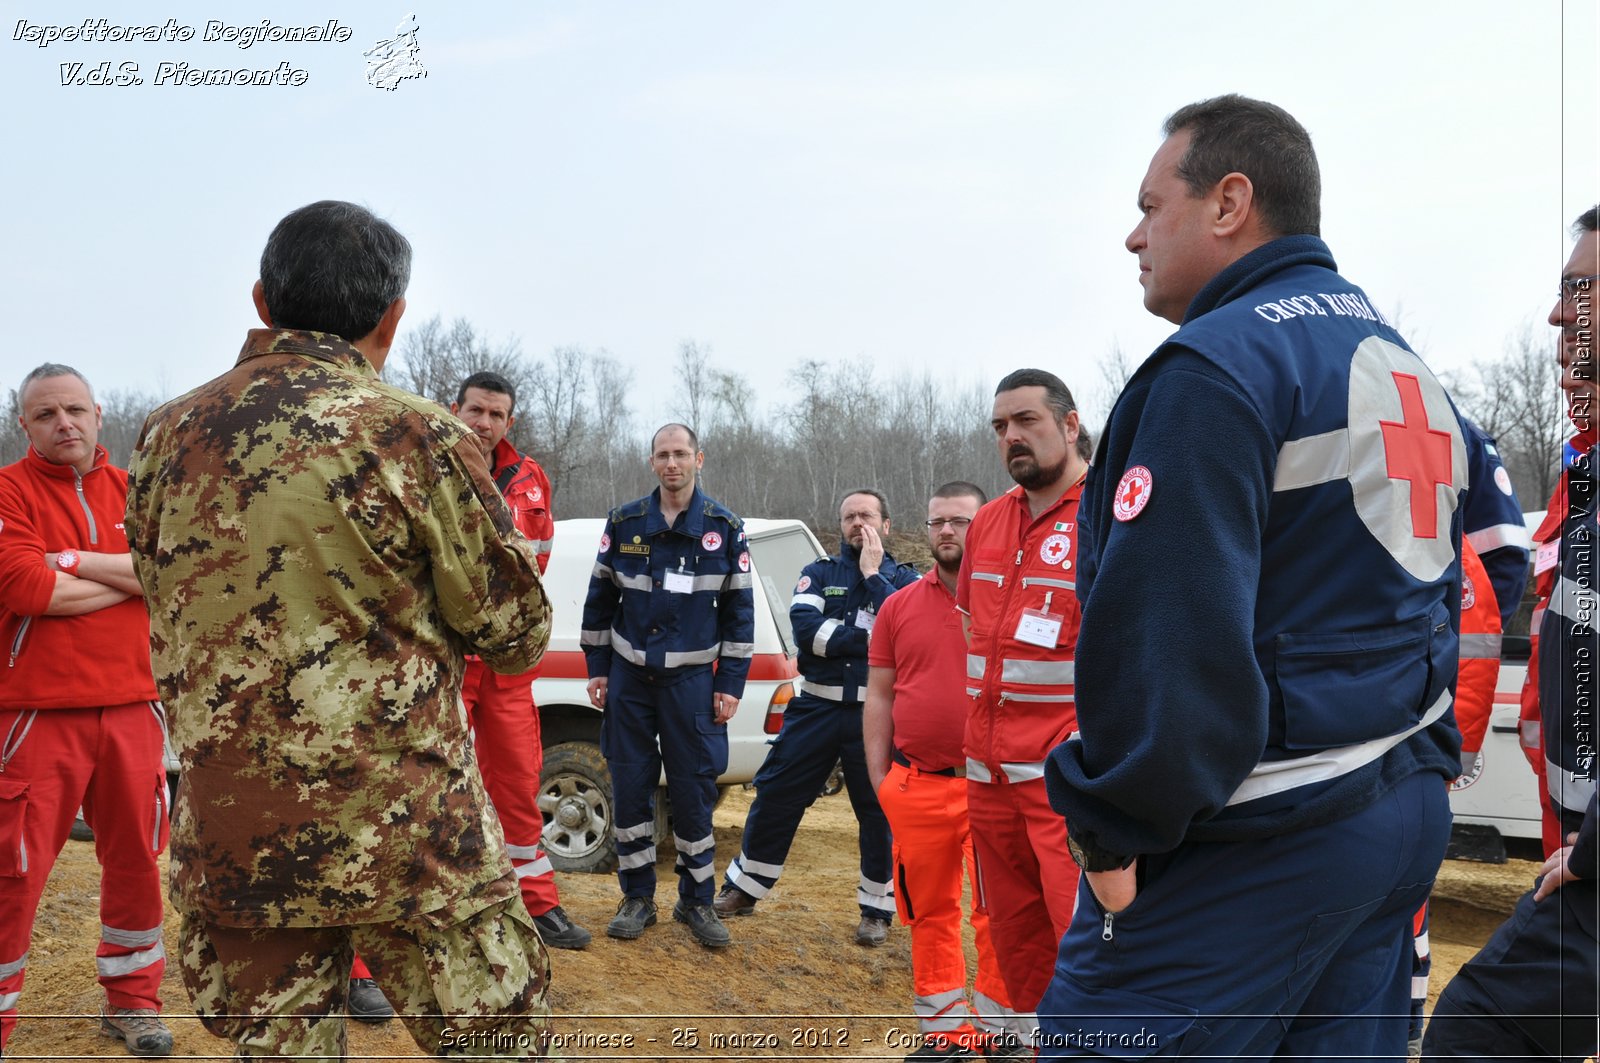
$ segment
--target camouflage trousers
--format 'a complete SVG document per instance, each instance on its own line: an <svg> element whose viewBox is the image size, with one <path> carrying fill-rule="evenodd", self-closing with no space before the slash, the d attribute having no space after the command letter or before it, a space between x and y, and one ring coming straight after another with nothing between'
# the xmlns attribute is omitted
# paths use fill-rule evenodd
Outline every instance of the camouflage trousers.
<svg viewBox="0 0 1600 1063"><path fill-rule="evenodd" d="M347 993L353 953L358 950L421 1049L435 1055L546 1059L551 1016L545 995L551 978L548 956L519 894L457 921L446 910L398 922L327 927L239 928L210 924L185 911L181 927L181 970L198 1014L208 1032L236 1043L238 1056L345 1059Z"/></svg>

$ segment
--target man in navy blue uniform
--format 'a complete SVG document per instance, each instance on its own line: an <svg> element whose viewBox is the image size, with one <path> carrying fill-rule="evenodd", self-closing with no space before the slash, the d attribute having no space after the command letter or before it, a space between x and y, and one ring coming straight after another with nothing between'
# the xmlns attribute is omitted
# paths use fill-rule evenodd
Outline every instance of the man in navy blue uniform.
<svg viewBox="0 0 1600 1063"><path fill-rule="evenodd" d="M1600 974L1600 891L1600 844L1598 840L1594 740L1600 598L1597 594L1597 450L1594 445L1596 382L1593 321L1600 266L1600 205L1585 212L1574 225L1579 238L1561 280L1560 296L1548 319L1563 331L1559 356L1569 415L1589 449L1575 456L1564 471L1565 492L1558 492L1560 537L1540 554L1557 565L1555 583L1539 624L1539 704L1549 760L1548 795L1560 818L1565 844L1545 861L1540 880L1475 958L1463 966L1442 993L1423 1041L1423 1058L1513 1059L1528 1058L1584 1059L1595 1054Z"/></svg>
<svg viewBox="0 0 1600 1063"><path fill-rule="evenodd" d="M1473 422L1463 417L1462 422L1469 466L1469 488L1463 508L1463 536L1478 553L1494 589L1503 627L1508 627L1522 600L1528 584L1528 565L1531 540L1514 487L1497 449L1496 441Z"/></svg>
<svg viewBox="0 0 1600 1063"><path fill-rule="evenodd" d="M782 728L754 782L758 793L745 822L741 852L728 867L724 888L714 902L720 915L749 914L775 884L804 813L816 799L834 765L842 761L847 790L859 825L860 877L857 899L861 914L854 940L870 948L884 943L894 911L891 832L866 770L862 715L868 677L868 639L879 608L893 592L918 580L916 569L896 562L883 545L891 525L884 496L876 490L862 489L847 494L840 503L841 542L837 555L817 560L803 570L793 594L790 612L804 691L787 705Z"/></svg>
<svg viewBox="0 0 1600 1063"><path fill-rule="evenodd" d="M1445 390L1361 290L1340 276L1320 233L1320 175L1308 133L1275 105L1227 95L1176 111L1138 193L1141 220L1125 243L1138 256L1145 308L1181 327L1134 374L1116 403L1083 494L1077 591L1083 604L1075 687L1080 735L1056 747L1046 768L1053 806L1067 819L1070 849L1084 870L1077 913L1059 949L1055 976L1040 1006L1043 1058L1126 1051L1216 1057L1405 1057L1413 921L1441 862L1451 825L1445 782L1459 773L1459 737L1451 712L1458 654L1460 497L1468 479L1463 431Z"/></svg>
<svg viewBox="0 0 1600 1063"><path fill-rule="evenodd" d="M738 708L753 652L754 628L751 563L740 519L698 489L695 478L705 459L692 428L668 423L653 437L650 464L661 485L656 491L610 512L584 608L581 639L586 658L591 703L604 710L600 744L612 776L619 878L624 897L606 931L612 938L635 939L656 922L653 797L664 766L673 815L679 895L673 914L707 948L727 947L731 938L712 906L715 871L712 820L717 778L726 770L729 750L726 724Z"/></svg>

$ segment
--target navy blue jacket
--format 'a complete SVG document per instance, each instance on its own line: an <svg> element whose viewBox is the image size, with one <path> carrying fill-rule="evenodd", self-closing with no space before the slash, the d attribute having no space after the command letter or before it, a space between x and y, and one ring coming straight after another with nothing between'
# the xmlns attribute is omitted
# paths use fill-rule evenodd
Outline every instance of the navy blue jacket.
<svg viewBox="0 0 1600 1063"><path fill-rule="evenodd" d="M921 576L912 566L899 564L886 552L877 572L864 580L860 572L860 551L845 540L836 556L818 559L803 570L791 601L790 618L798 652L798 663L806 692L838 702L863 702L868 672L867 658L869 630L881 605L894 591L916 582Z"/></svg>
<svg viewBox="0 0 1600 1063"><path fill-rule="evenodd" d="M1494 588L1503 628L1508 626L1527 588L1530 538L1518 499L1493 439L1474 423L1463 417L1469 468L1469 488L1465 500L1463 519L1463 536L1477 551Z"/></svg>
<svg viewBox="0 0 1600 1063"><path fill-rule="evenodd" d="M660 510L659 491L614 509L609 515L584 608L581 639L590 678L608 676L614 655L658 677L668 678L717 665L713 691L741 697L753 653L754 619L752 568L740 519L696 487L689 505L669 529ZM683 594L668 588L681 580L691 581Z"/></svg>
<svg viewBox="0 0 1600 1063"><path fill-rule="evenodd" d="M1460 495L1466 484L1465 450L1459 420L1444 390L1359 290L1338 275L1323 241L1302 235L1270 242L1224 269L1198 293L1181 328L1138 369L1116 402L1080 504L1078 593L1084 608L1075 661L1079 737L1057 746L1045 770L1052 803L1092 858L1165 852L1182 842L1260 837L1332 821L1362 808L1414 771L1458 775L1459 738L1450 709L1458 656Z"/></svg>

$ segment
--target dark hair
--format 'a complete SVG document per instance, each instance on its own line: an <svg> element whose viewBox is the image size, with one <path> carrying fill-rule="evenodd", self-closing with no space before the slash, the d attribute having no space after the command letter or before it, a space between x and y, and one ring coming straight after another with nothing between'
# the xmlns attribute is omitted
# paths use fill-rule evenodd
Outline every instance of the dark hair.
<svg viewBox="0 0 1600 1063"><path fill-rule="evenodd" d="M669 422L656 430L651 439L651 453L653 454L657 440L662 433L670 429L680 429L688 435L690 441L691 449L698 451L699 447L698 437L695 431L688 425L678 422Z"/></svg>
<svg viewBox="0 0 1600 1063"><path fill-rule="evenodd" d="M260 278L269 315L275 328L324 331L354 342L374 331L388 307L404 295L409 281L412 247L402 234L361 206L341 201L324 200L299 208L283 218L271 232L260 261Z"/></svg>
<svg viewBox="0 0 1600 1063"><path fill-rule="evenodd" d="M1058 423L1064 422L1066 415L1077 410L1073 396L1062 380L1054 374L1040 369L1025 368L1011 372L1000 381L995 390L995 395L1025 387L1037 386L1044 388L1046 405L1054 411ZM1092 459L1093 447L1089 432L1080 420L1079 436L1074 446L1078 454L1085 462Z"/></svg>
<svg viewBox="0 0 1600 1063"><path fill-rule="evenodd" d="M840 506L842 507L844 500L855 495L865 495L875 498L879 504L880 510L880 517L885 520L889 520L889 509L886 497L880 491L870 488L856 488L845 492L840 498Z"/></svg>
<svg viewBox="0 0 1600 1063"><path fill-rule="evenodd" d="M95 401L93 387L84 375L74 368L60 363L46 362L29 372L23 379L17 393L17 400L20 404L29 386L35 381L62 376L71 376L80 380L89 392L91 402Z"/></svg>
<svg viewBox="0 0 1600 1063"><path fill-rule="evenodd" d="M934 491L932 498L948 498L971 497L975 498L981 506L987 502L988 498L981 488L971 482L963 481L953 481L942 485Z"/></svg>
<svg viewBox="0 0 1600 1063"><path fill-rule="evenodd" d="M458 406L465 402L466 392L470 387L494 393L505 394L510 398L511 411L515 410L516 396L515 386L502 375L489 371L479 371L468 376L460 385L456 401Z"/></svg>
<svg viewBox="0 0 1600 1063"><path fill-rule="evenodd" d="M1206 194L1228 173L1240 172L1251 180L1254 201L1267 228L1276 236L1320 234L1320 172L1309 134L1293 116L1276 105L1231 93L1184 106L1166 119L1163 132L1169 137L1188 129L1192 141L1176 170L1194 196Z"/></svg>
<svg viewBox="0 0 1600 1063"><path fill-rule="evenodd" d="M1574 222L1572 228L1574 237L1581 237L1584 233L1600 231L1600 205L1596 205L1583 213Z"/></svg>

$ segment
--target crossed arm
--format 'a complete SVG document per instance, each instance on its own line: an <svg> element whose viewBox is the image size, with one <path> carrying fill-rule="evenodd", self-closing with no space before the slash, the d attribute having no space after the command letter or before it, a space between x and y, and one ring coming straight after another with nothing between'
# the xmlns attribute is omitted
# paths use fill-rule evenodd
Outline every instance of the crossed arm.
<svg viewBox="0 0 1600 1063"><path fill-rule="evenodd" d="M131 597L142 597L142 589L134 574L131 554L79 553L80 560L76 575L63 572L57 567L57 552L44 554L45 565L54 573L55 586L44 616L71 616L87 614L119 603Z"/></svg>

